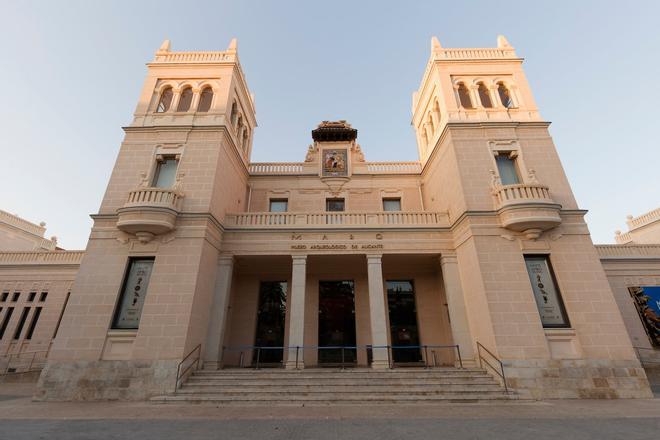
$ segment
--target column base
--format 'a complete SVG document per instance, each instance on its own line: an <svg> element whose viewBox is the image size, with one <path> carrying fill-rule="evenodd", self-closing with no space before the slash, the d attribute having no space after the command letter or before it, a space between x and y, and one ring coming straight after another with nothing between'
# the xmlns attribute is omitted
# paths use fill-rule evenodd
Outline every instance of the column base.
<svg viewBox="0 0 660 440"><path fill-rule="evenodd" d="M207 370L218 370L222 369L222 363L217 361L204 361L202 365L202 369Z"/></svg>
<svg viewBox="0 0 660 440"><path fill-rule="evenodd" d="M372 360L371 367L373 369L377 369L381 370L390 368L389 362L386 360Z"/></svg>
<svg viewBox="0 0 660 440"><path fill-rule="evenodd" d="M285 364L285 369L289 370L304 369L304 362L302 361L298 361L296 365L295 359L294 361L287 361Z"/></svg>

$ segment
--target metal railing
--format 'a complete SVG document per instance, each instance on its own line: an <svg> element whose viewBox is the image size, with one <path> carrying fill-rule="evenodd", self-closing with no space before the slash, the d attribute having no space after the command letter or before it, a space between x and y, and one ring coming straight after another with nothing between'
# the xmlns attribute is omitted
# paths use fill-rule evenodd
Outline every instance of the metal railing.
<svg viewBox="0 0 660 440"><path fill-rule="evenodd" d="M505 391L505 393L508 393L508 388L505 375L504 368L502 361L483 345L477 341L478 356L479 364L482 369L486 369L483 366L484 363L496 374L501 377ZM499 364L499 370L488 361L482 354L482 349L494 360Z"/></svg>
<svg viewBox="0 0 660 440"><path fill-rule="evenodd" d="M185 378L186 374L190 371L194 364L195 369L199 369L199 366L201 354L201 344L198 344L193 350L181 360L177 367L177 372L175 386L175 393L179 388L179 386ZM188 366L182 370L182 366L196 353L197 353Z"/></svg>
<svg viewBox="0 0 660 440"><path fill-rule="evenodd" d="M264 346L242 345L236 346L223 347L222 364L227 366L226 355L230 353L238 353L238 362L234 365L240 368L252 368L256 369L272 367L284 367L287 363L297 369L304 363L304 352L310 350L316 350L319 358L318 363L319 367L338 367L342 369L358 366L358 350L365 350L368 364L372 364L374 350L387 350L387 364L390 369L403 366L419 366L427 369L442 366L438 359L438 351L443 350L450 350L455 353L459 368L464 368L459 345L353 345L321 346L315 345L293 346ZM419 358L411 354L408 361L403 361L395 359L407 350L417 351ZM279 352L271 359L267 354ZM246 362L246 355L251 356L249 362Z"/></svg>
<svg viewBox="0 0 660 440"><path fill-rule="evenodd" d="M50 350L40 350L38 351L13 353L0 356L0 366L6 361L2 375L17 373L23 373L42 370ZM41 353L45 353L42 359L37 359L37 355ZM20 368L27 363L27 368Z"/></svg>

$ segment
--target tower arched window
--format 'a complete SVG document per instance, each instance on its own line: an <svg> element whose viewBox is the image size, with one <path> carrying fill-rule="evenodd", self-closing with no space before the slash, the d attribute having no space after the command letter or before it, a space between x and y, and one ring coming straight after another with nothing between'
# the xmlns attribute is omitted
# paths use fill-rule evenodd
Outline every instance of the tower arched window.
<svg viewBox="0 0 660 440"><path fill-rule="evenodd" d="M499 97L501 102L504 107L509 108L513 108L514 104L509 90L504 83L500 82L497 88Z"/></svg>
<svg viewBox="0 0 660 440"><path fill-rule="evenodd" d="M478 85L478 92L481 103L484 108L491 108L493 107L488 88L486 86L482 81Z"/></svg>
<svg viewBox="0 0 660 440"><path fill-rule="evenodd" d="M210 110L213 98L213 91L211 87L205 87L200 94L200 98L197 111L200 112L207 112Z"/></svg>
<svg viewBox="0 0 660 440"><path fill-rule="evenodd" d="M467 88L464 83L460 83L458 87L458 92L460 103L460 105L464 108L469 109L473 108L473 106L471 100L469 91Z"/></svg>
<svg viewBox="0 0 660 440"><path fill-rule="evenodd" d="M177 112L185 112L189 111L192 102L193 94L192 88L188 87L182 90L177 108Z"/></svg>
<svg viewBox="0 0 660 440"><path fill-rule="evenodd" d="M173 92L171 87L167 87L162 91L156 111L157 112L165 112L169 110L171 105L173 96Z"/></svg>

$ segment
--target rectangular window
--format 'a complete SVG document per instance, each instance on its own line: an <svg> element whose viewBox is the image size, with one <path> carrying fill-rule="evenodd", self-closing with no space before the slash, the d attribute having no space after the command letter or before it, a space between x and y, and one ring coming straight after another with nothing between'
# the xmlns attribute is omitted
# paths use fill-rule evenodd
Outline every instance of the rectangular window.
<svg viewBox="0 0 660 440"><path fill-rule="evenodd" d="M519 184L520 180L516 168L515 157L511 157L511 154L507 152L500 152L495 158L500 178L502 185L508 185Z"/></svg>
<svg viewBox="0 0 660 440"><path fill-rule="evenodd" d="M24 307L20 317L19 322L14 334L14 340L19 340L28 315L30 310L30 307Z"/></svg>
<svg viewBox="0 0 660 440"><path fill-rule="evenodd" d="M401 211L401 199L399 198L384 198L383 201L383 210L386 211Z"/></svg>
<svg viewBox="0 0 660 440"><path fill-rule="evenodd" d="M176 178L176 173L178 166L178 158L171 156L162 159L157 162L156 170L154 176L152 186L159 188L170 188L174 185Z"/></svg>
<svg viewBox="0 0 660 440"><path fill-rule="evenodd" d="M2 296L0 301L4 302L7 301L9 293L8 291L4 291L3 293L2 291Z"/></svg>
<svg viewBox="0 0 660 440"><path fill-rule="evenodd" d="M34 301L34 300L36 296L36 292L32 291L34 292L29 292L28 302L30 302Z"/></svg>
<svg viewBox="0 0 660 440"><path fill-rule="evenodd" d="M26 339L28 340L32 339L33 334L39 319L42 309L42 307L37 307L33 316L26 335Z"/></svg>
<svg viewBox="0 0 660 440"><path fill-rule="evenodd" d="M20 296L20 292L14 292L12 298L11 302L17 302Z"/></svg>
<svg viewBox="0 0 660 440"><path fill-rule="evenodd" d="M133 258L129 260L129 266L126 273L113 324L113 329L137 329L139 325L142 310L147 292L148 285L154 262L154 258Z"/></svg>
<svg viewBox="0 0 660 440"><path fill-rule="evenodd" d="M548 256L542 255L525 255L525 261L534 296L541 319L544 328L552 328L571 327L564 306Z"/></svg>
<svg viewBox="0 0 660 440"><path fill-rule="evenodd" d="M337 212L344 211L345 209L345 202L343 198L329 198L327 199L326 200L326 211L333 212Z"/></svg>
<svg viewBox="0 0 660 440"><path fill-rule="evenodd" d="M6 312L5 316L0 325L0 341L4 336L4 334L14 310L14 308L13 307L9 307Z"/></svg>
<svg viewBox="0 0 660 440"><path fill-rule="evenodd" d="M288 199L270 199L270 204L269 208L270 212L287 212L288 208Z"/></svg>
<svg viewBox="0 0 660 440"><path fill-rule="evenodd" d="M41 302L45 302L48 294L48 292L41 292L39 300Z"/></svg>

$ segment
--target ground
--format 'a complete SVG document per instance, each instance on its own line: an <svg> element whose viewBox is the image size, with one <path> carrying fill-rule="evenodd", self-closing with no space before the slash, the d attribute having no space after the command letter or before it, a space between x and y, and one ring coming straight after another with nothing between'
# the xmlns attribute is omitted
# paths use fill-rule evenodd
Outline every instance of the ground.
<svg viewBox="0 0 660 440"><path fill-rule="evenodd" d="M658 438L660 430L660 398L644 400L554 400L541 402L480 404L473 403L412 406L217 407L212 405L159 405L143 402L46 403L31 401L34 384L0 384L0 439L22 440L27 439L157 439L161 440L234 439L318 440L333 439L483 439L516 439L553 440L625 439L629 440Z"/></svg>

